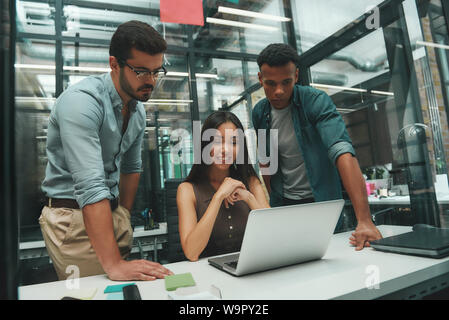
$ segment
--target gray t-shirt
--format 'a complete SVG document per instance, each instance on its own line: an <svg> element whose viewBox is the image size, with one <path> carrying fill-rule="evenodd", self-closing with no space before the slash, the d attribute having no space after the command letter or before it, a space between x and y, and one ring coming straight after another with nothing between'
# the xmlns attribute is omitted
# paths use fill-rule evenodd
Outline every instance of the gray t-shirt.
<svg viewBox="0 0 449 320"><path fill-rule="evenodd" d="M283 188L284 192L283 197L296 200L314 197L312 191L307 175L304 161L301 154L293 125L292 112L292 106L290 105L283 109L277 109L271 106L271 116L272 118L271 129L277 129L279 142L278 144L279 150L279 164L283 177Z"/></svg>

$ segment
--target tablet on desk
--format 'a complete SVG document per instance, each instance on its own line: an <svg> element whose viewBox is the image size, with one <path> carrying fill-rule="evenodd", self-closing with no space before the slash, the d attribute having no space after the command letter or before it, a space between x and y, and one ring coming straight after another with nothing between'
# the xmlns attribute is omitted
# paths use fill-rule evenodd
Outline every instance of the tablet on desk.
<svg viewBox="0 0 449 320"><path fill-rule="evenodd" d="M370 245L377 250L402 254L416 255L419 256L435 258L441 258L449 255L449 229L444 229L433 228L429 229L422 229L373 241L370 241Z"/></svg>

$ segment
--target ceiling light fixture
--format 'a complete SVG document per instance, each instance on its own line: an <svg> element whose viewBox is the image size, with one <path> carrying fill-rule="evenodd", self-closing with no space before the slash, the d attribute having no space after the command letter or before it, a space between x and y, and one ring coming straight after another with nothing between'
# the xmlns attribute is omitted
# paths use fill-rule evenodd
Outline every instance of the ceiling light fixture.
<svg viewBox="0 0 449 320"><path fill-rule="evenodd" d="M338 89L342 90L358 92L365 93L368 91L365 89L355 88L338 86L328 85L325 84L311 83L310 86L317 87L332 89Z"/></svg>
<svg viewBox="0 0 449 320"><path fill-rule="evenodd" d="M221 13L225 13L243 16L256 18L274 21L285 22L291 21L291 19L289 18L278 16L260 13L256 13L258 12L244 10L226 7L220 6L218 8L218 12Z"/></svg>
<svg viewBox="0 0 449 320"><path fill-rule="evenodd" d="M420 41L416 41L416 44L430 47L434 47L443 49L448 50L449 50L449 45L440 44L429 42Z"/></svg>
<svg viewBox="0 0 449 320"><path fill-rule="evenodd" d="M150 102L176 102L191 103L194 101L192 100L185 100L179 99L181 100L175 99L151 99L147 101Z"/></svg>
<svg viewBox="0 0 449 320"><path fill-rule="evenodd" d="M218 79L218 75L216 74L210 74L196 73L196 75L195 73L196 77L201 78L211 78Z"/></svg>
<svg viewBox="0 0 449 320"><path fill-rule="evenodd" d="M176 105L183 106L187 106L190 104L188 103L171 102L146 102L142 104L145 105L167 105L171 106Z"/></svg>
<svg viewBox="0 0 449 320"><path fill-rule="evenodd" d="M183 77L187 77L188 75L188 73L186 72L178 72L168 71L166 75L166 76L170 76L177 77L175 76Z"/></svg>
<svg viewBox="0 0 449 320"><path fill-rule="evenodd" d="M389 92L381 91L371 90L370 93L375 94L383 95L394 96L394 93L393 92Z"/></svg>
<svg viewBox="0 0 449 320"><path fill-rule="evenodd" d="M20 96L16 96L15 99L16 101L21 102L55 102L56 98L50 97L30 97Z"/></svg>
<svg viewBox="0 0 449 320"><path fill-rule="evenodd" d="M63 66L63 71L74 71L91 72L95 72L102 73L109 72L112 70L109 68L92 67L72 66ZM53 65L45 65L23 64L14 64L15 68L20 69L29 69L50 70L54 70L57 68ZM177 72L169 71L165 76L180 77L187 77L189 73L185 72ZM218 79L218 75L214 74L196 73L196 77L201 78L211 78Z"/></svg>
<svg viewBox="0 0 449 320"><path fill-rule="evenodd" d="M167 72L166 76L171 77L169 76L176 77L187 77L189 74L186 72L174 72L171 71ZM216 74L209 74L201 73L197 73L194 75L198 78L209 78L218 79L218 75Z"/></svg>
<svg viewBox="0 0 449 320"><path fill-rule="evenodd" d="M54 70L57 68L53 65L43 65L25 64L15 64L14 67L18 69L33 69L50 70Z"/></svg>
<svg viewBox="0 0 449 320"><path fill-rule="evenodd" d="M256 24L246 23L229 20L207 17L206 20L207 23L216 24L222 25L239 27L251 29L256 29L273 32L274 31L278 31L278 28L275 27Z"/></svg>
<svg viewBox="0 0 449 320"><path fill-rule="evenodd" d="M76 71L97 72L109 72L112 70L109 68L89 67L75 66L63 66L63 70L72 71ZM24 64L14 64L15 68L20 69L29 69L50 70L54 70L57 68L53 65L46 65Z"/></svg>
<svg viewBox="0 0 449 320"><path fill-rule="evenodd" d="M101 72L101 73L105 72L109 72L112 70L109 68L89 67L70 66L65 66L64 65L63 70L72 71L77 71L96 72Z"/></svg>

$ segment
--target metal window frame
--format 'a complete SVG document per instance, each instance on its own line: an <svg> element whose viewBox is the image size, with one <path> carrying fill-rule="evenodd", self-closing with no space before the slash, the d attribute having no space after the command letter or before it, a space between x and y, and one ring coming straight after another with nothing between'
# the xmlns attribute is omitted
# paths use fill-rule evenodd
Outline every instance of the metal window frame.
<svg viewBox="0 0 449 320"><path fill-rule="evenodd" d="M0 161L1 168L0 179L0 197L3 209L0 215L0 249L2 253L2 259L0 259L0 300L6 299L10 300L18 298L17 288L18 286L18 270L19 263L18 259L19 245L19 224L16 205L15 160L15 114L14 107L15 85L14 73L15 51L16 11L15 0L0 0L0 24L2 31L0 31L0 64L2 72L0 83L0 99L2 107L0 108L1 130L0 146L2 155ZM9 15L5 14L8 9ZM6 30L10 30L9 35Z"/></svg>
<svg viewBox="0 0 449 320"><path fill-rule="evenodd" d="M446 0L441 0L441 1L443 12L445 18L446 26L448 34L449 34L449 2L445 1Z"/></svg>

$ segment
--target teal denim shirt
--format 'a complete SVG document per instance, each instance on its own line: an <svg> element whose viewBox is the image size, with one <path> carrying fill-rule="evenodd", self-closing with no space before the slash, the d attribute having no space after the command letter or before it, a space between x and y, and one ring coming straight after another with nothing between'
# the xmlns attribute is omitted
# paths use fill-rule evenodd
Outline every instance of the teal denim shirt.
<svg viewBox="0 0 449 320"><path fill-rule="evenodd" d="M292 113L295 132L299 145L300 151L304 160L307 173L315 201L323 201L343 198L339 175L335 165L337 158L344 153L350 153L355 156L354 150L343 120L332 100L325 92L306 86L295 85L292 98ZM268 136L271 125L271 105L266 98L256 104L252 113L252 118L254 129L266 129ZM271 190L270 199L270 205L274 207L283 205L283 180L280 168L271 178L270 183ZM267 136L267 155L269 154L269 140Z"/></svg>

